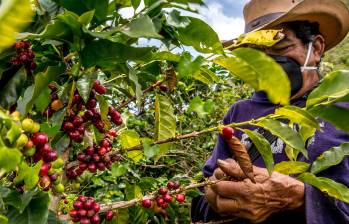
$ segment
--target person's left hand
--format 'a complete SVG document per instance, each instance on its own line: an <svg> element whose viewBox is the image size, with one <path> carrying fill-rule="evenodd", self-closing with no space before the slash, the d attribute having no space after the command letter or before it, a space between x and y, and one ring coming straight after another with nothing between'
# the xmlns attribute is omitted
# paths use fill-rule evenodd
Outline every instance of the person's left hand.
<svg viewBox="0 0 349 224"><path fill-rule="evenodd" d="M205 195L209 203L215 211L222 215L235 216L246 219L256 223L261 222L268 218L273 213L287 209L296 209L302 206L304 202L304 184L301 182L291 177L275 172L270 176L265 168L253 167L255 176L256 184L252 183L244 174L236 161L232 159L218 161L218 166L210 180L219 180L226 176L230 177L231 181L221 181L213 185L205 187Z"/></svg>

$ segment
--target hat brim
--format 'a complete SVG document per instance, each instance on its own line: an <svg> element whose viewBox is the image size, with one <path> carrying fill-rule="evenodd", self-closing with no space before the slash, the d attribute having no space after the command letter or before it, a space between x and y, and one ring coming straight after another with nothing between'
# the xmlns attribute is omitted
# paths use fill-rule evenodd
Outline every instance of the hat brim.
<svg viewBox="0 0 349 224"><path fill-rule="evenodd" d="M304 21L315 22L319 23L320 32L323 36L325 40L325 51L329 50L335 46L344 39L349 30L349 12L345 4L339 1L327 0L304 0L287 12L272 20L259 26L249 32L253 32L258 30L272 28L278 25L286 22L299 21ZM231 40L223 43L224 46L228 46L233 41Z"/></svg>

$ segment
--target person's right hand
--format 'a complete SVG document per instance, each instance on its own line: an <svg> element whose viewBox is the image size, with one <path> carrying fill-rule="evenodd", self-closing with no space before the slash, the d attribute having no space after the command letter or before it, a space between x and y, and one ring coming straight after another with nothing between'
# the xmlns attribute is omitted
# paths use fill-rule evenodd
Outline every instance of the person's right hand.
<svg viewBox="0 0 349 224"><path fill-rule="evenodd" d="M210 180L220 180L228 175L231 180L227 181L221 181L213 185L205 187L205 196L210 205L215 211L224 216L234 216L246 219L256 223L261 222L268 218L271 214L284 209L296 209L303 205L304 201L304 184L301 182L291 177L275 172L270 176L265 168L253 167L256 184L252 183L244 174L236 161L232 159L226 160L218 160L218 166Z"/></svg>

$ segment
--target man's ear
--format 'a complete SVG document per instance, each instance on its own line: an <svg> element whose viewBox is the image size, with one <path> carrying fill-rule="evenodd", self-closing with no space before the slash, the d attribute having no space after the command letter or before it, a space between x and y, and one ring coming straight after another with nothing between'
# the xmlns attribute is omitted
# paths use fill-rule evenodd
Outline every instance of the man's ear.
<svg viewBox="0 0 349 224"><path fill-rule="evenodd" d="M319 64L324 53L325 45L325 41L322 35L316 35L313 42L313 47L314 61L316 65Z"/></svg>

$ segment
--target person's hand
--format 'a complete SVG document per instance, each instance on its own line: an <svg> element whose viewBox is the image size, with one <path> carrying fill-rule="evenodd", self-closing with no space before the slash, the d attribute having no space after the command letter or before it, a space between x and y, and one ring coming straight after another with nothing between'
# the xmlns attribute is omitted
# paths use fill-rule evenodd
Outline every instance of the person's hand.
<svg viewBox="0 0 349 224"><path fill-rule="evenodd" d="M219 180L227 176L231 177L229 181L221 181L213 185L209 185L205 187L205 195L208 202L215 211L224 216L234 216L250 220L252 222L256 223L261 222L268 218L271 214L282 210L291 209L289 210L300 208L304 203L304 184L301 182L291 177L275 172L274 171L270 177L266 169L253 166L256 184L252 183L244 174L236 161L232 159L226 160L218 160L218 166L210 180Z"/></svg>

